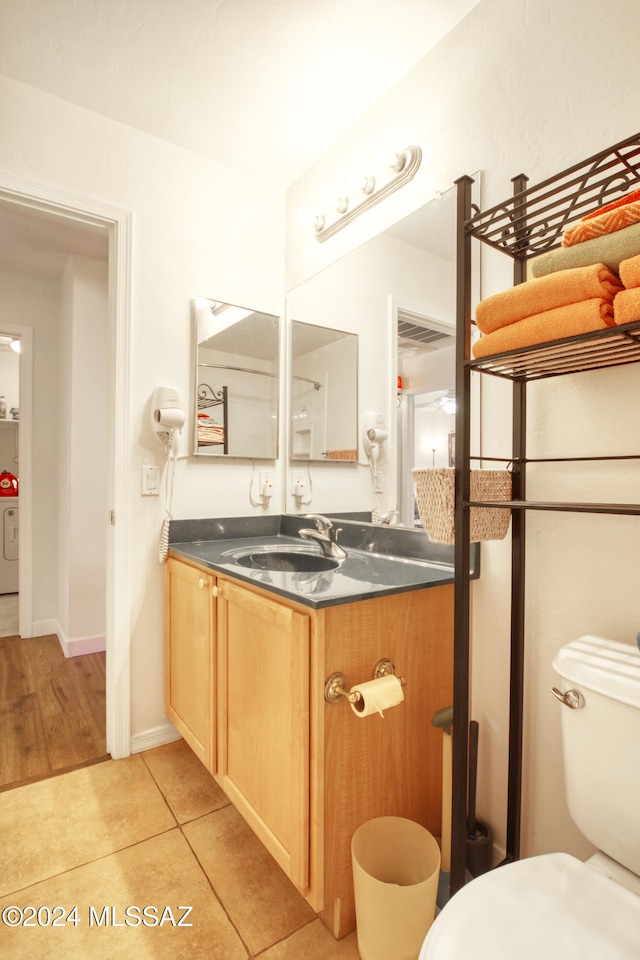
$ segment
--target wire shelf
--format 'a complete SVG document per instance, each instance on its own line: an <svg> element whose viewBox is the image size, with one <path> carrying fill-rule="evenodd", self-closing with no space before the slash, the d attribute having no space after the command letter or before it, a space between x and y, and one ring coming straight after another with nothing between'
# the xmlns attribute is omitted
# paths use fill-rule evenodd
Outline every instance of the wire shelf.
<svg viewBox="0 0 640 960"><path fill-rule="evenodd" d="M640 362L640 320L630 323L572 337L547 342L527 348L496 354L467 362L470 369L488 373L512 380L528 381L630 363Z"/></svg>

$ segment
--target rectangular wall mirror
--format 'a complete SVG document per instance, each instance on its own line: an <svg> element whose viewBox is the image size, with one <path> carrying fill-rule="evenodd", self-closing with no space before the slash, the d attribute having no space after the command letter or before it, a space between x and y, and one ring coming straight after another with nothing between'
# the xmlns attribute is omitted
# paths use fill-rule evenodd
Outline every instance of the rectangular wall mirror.
<svg viewBox="0 0 640 960"><path fill-rule="evenodd" d="M194 451L198 456L261 459L276 459L278 455L279 347L280 317L198 296L194 302L195 354Z"/></svg>
<svg viewBox="0 0 640 960"><path fill-rule="evenodd" d="M336 485L322 479L315 485L313 507L318 512L368 510L390 523L419 527L412 468L450 466L455 451L455 366L456 257L455 252L456 190L451 188L287 292L287 314L293 319L320 324L329 316L336 326L359 336L359 382L360 424L353 447L359 439L361 469L346 472ZM368 412L382 414L388 436L376 462L377 480L362 444L362 432ZM296 406L291 428L290 449L293 460L308 456L311 439L299 418L309 411ZM476 453L480 450L478 403L474 401L473 446ZM474 259L473 300L479 300L478 256ZM481 179L480 172L474 173L473 200L478 203ZM312 378L308 370L302 372L294 360L294 372ZM474 374L471 390L479 388ZM327 448L337 445L327 438Z"/></svg>
<svg viewBox="0 0 640 960"><path fill-rule="evenodd" d="M291 405L290 456L292 460L353 462L358 460L357 426L358 422L358 335L293 320L291 324Z"/></svg>

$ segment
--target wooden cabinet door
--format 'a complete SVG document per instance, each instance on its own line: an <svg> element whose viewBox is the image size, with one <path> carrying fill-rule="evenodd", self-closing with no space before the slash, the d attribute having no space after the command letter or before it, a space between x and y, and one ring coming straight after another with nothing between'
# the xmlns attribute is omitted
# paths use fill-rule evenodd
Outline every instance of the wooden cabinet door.
<svg viewBox="0 0 640 960"><path fill-rule="evenodd" d="M307 893L309 881L309 616L265 596L260 596L233 583L221 579L218 615L219 659L218 777L223 789L279 864L302 893Z"/></svg>
<svg viewBox="0 0 640 960"><path fill-rule="evenodd" d="M215 649L215 597L217 590L215 577L173 558L166 561L165 584L165 708L167 715L194 752L211 773L215 773L215 687L214 683Z"/></svg>

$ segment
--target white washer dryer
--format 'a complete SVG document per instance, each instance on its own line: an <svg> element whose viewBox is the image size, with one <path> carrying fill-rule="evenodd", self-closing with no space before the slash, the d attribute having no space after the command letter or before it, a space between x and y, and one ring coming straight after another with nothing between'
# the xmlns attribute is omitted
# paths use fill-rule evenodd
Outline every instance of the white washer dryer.
<svg viewBox="0 0 640 960"><path fill-rule="evenodd" d="M17 593L19 588L18 571L19 541L19 497L0 497L0 508L2 543L2 550L0 554L0 594Z"/></svg>

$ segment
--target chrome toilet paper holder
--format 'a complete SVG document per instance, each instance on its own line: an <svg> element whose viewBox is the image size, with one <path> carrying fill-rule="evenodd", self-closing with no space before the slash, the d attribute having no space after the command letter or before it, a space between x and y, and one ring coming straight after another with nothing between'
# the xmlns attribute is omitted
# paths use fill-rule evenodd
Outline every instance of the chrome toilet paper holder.
<svg viewBox="0 0 640 960"><path fill-rule="evenodd" d="M347 680L345 675L340 672L336 672L326 679L324 692L325 700L330 703L339 703L341 698L345 698L351 703L357 703L362 699L361 694L357 691L351 693L347 688ZM388 658L384 658L377 662L373 670L372 679L378 679L390 675L396 675L396 669L394 663ZM403 688L406 684L406 680L403 676L398 678Z"/></svg>

